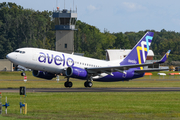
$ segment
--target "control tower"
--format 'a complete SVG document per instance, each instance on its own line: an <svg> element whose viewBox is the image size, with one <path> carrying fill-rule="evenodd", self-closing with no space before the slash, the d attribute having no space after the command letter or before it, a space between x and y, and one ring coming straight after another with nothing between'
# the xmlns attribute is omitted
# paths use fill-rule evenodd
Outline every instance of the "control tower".
<svg viewBox="0 0 180 120"><path fill-rule="evenodd" d="M77 8L76 11L72 10L62 9L64 10L59 10L59 7L57 7L57 10L53 11L53 17L55 20L56 39L56 51L64 52L66 53L70 53L74 52L74 30L76 30L75 27L76 22L77 18Z"/></svg>

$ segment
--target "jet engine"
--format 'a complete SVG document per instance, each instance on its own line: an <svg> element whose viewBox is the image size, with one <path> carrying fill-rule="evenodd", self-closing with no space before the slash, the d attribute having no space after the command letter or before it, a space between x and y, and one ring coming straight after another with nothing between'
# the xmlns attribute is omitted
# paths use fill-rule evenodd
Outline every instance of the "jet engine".
<svg viewBox="0 0 180 120"><path fill-rule="evenodd" d="M88 75L87 71L84 69L76 67L68 67L65 72L65 75L68 77L77 78L82 79L86 79Z"/></svg>
<svg viewBox="0 0 180 120"><path fill-rule="evenodd" d="M51 73L41 71L33 70L32 72L33 76L40 78L41 78L45 79L50 80L54 77L55 77L55 75Z"/></svg>

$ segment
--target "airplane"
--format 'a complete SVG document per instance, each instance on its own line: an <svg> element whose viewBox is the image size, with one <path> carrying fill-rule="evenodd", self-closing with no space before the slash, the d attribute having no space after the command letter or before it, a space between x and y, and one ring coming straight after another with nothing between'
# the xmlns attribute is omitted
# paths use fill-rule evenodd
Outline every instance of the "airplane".
<svg viewBox="0 0 180 120"><path fill-rule="evenodd" d="M58 75L62 75L67 77L67 81L64 84L65 87L69 87L69 88L73 86L73 83L68 79L72 78L75 78L87 81L84 84L85 87L92 87L92 81L108 82L119 81L128 81L137 78L143 77L145 73L146 72L159 71L168 70L166 69L158 69L144 70L143 67L144 66L159 64L164 63L166 60L170 52L170 50L164 55L162 59L157 62L149 63L145 63L146 59L153 37L154 33L152 32L147 32L134 47L130 53L122 60L118 60L110 61L95 59L82 56L75 55L66 53L43 49L38 48L34 48L28 47L16 49L14 52L9 53L6 57L12 62L17 65L20 65L24 67L28 68L32 70L32 74L36 77L41 78L48 80L50 80ZM24 75L26 74L22 73L20 74Z"/></svg>

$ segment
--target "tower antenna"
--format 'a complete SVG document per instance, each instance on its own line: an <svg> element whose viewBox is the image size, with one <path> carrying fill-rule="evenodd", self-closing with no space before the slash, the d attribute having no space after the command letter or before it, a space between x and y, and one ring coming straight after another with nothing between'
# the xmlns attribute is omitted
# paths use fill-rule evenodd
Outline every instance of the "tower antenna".
<svg viewBox="0 0 180 120"><path fill-rule="evenodd" d="M58 7L58 0L56 0L56 7Z"/></svg>
<svg viewBox="0 0 180 120"><path fill-rule="evenodd" d="M65 0L64 1L64 10L65 8Z"/></svg>
<svg viewBox="0 0 180 120"><path fill-rule="evenodd" d="M73 12L74 10L74 0L73 1Z"/></svg>

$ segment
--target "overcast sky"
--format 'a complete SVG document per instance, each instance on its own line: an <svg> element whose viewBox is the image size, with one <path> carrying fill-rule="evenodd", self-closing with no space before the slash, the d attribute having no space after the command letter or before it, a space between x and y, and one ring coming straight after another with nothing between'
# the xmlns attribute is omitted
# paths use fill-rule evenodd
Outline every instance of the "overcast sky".
<svg viewBox="0 0 180 120"><path fill-rule="evenodd" d="M78 15L78 20L82 20L81 21L91 25L95 26L103 32L105 28L106 29L112 33L115 32L123 32L132 31L136 32L149 29L159 31L163 29L170 31L173 31L180 32L180 0L74 0L74 9L75 9L77 5ZM17 4L22 6L22 7L31 9L36 10L43 11L45 10L52 11L59 5L60 9L64 9L64 0L0 0L2 2L14 2ZM65 8L70 10L70 8L73 9L73 0L65 0Z"/></svg>

